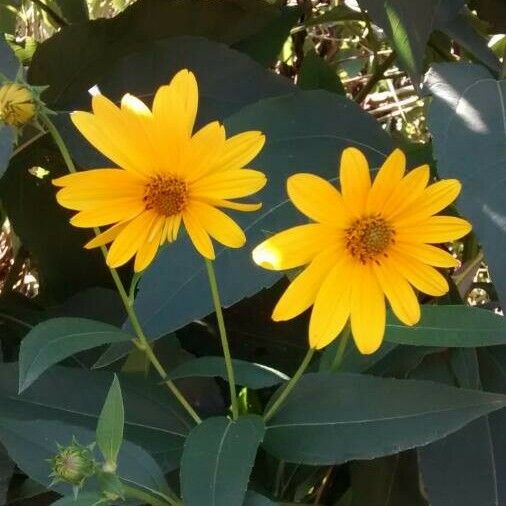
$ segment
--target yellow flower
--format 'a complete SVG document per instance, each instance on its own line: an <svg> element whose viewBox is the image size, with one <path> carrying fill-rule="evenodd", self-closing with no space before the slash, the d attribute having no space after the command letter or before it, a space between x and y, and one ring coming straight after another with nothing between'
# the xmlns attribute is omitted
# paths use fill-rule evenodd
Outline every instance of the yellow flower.
<svg viewBox="0 0 506 506"><path fill-rule="evenodd" d="M391 153L372 182L366 157L356 148L346 148L342 155L340 170L341 193L329 182L313 174L295 174L288 179L287 188L290 199L299 210L315 222L291 228L274 235L255 248L253 256L255 262L268 270L282 270L308 265L289 286L275 307L272 318L277 321L288 320L313 306L309 327L310 347L319 349L329 344L341 331L350 318L353 337L359 350L365 355L378 350L384 336L386 315L385 296L395 314L404 324L415 325L420 319L420 308L414 288L433 296L441 296L449 290L447 281L434 267L455 267L459 262L445 251L428 243L442 243L460 238L471 230L470 224L461 218L435 215L456 199L462 187L457 180L443 180L428 186L430 171L426 164L405 174L405 155L398 149Z"/></svg>
<svg viewBox="0 0 506 506"><path fill-rule="evenodd" d="M8 83L0 86L0 121L8 125L16 127L20 127L27 123L35 114L36 108L33 95L29 88L16 83Z"/></svg>
<svg viewBox="0 0 506 506"><path fill-rule="evenodd" d="M168 85L160 87L155 96L152 110L134 96L127 94L122 99L120 108L102 95L93 96L93 113L79 112L72 113L72 121L88 141L121 168L104 168L84 171L56 179L53 184L63 188L58 191L57 200L62 206L79 212L70 220L75 227L97 227L113 225L84 246L91 248L111 243L106 263L113 268L123 265L135 255L135 271L141 271L150 264L160 246L176 239L182 221L192 242L200 254L209 259L214 259L215 255L211 237L228 247L237 248L243 246L246 239L243 231L221 208L249 211L258 210L261 205L237 202L230 200L251 195L261 189L267 181L263 173L243 167L257 155L263 146L265 138L261 132L249 131L226 138L224 127L218 122L211 122L192 135L198 104L198 88L194 75L187 70L181 70Z"/></svg>

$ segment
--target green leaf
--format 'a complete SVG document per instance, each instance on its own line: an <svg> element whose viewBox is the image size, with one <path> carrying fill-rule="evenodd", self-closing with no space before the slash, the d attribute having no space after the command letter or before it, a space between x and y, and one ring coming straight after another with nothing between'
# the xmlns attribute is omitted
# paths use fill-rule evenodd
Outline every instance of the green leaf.
<svg viewBox="0 0 506 506"><path fill-rule="evenodd" d="M206 0L181 0L173 3L162 0L139 0L113 19L103 19L63 27L58 33L38 46L28 73L29 81L33 84L49 86L42 98L54 109L64 109L77 93L84 93L102 77L118 59L141 48L144 43L181 35L201 36L221 42L231 44L244 39L261 29L279 14L277 8L266 3L253 0L225 0L218 2L210 2Z"/></svg>
<svg viewBox="0 0 506 506"><path fill-rule="evenodd" d="M322 89L342 95L345 95L346 93L337 73L337 69L332 67L321 57L317 54L315 50L310 50L305 54L300 71L298 83L301 88L306 90L315 89Z"/></svg>
<svg viewBox="0 0 506 506"><path fill-rule="evenodd" d="M121 387L116 374L114 378L108 393L102 410L99 417L96 432L97 444L108 465L113 469L116 467L117 457L123 441L124 419L124 408Z"/></svg>
<svg viewBox="0 0 506 506"><path fill-rule="evenodd" d="M20 64L14 53L2 34L0 33L0 73L8 79L11 80L15 80ZM0 17L2 12L2 7L0 3ZM4 30L0 30L1 32Z"/></svg>
<svg viewBox="0 0 506 506"><path fill-rule="evenodd" d="M252 363L240 360L233 360L233 364L236 382L239 385L245 386L254 389L267 388L283 382L290 378L286 375L274 369L261 364ZM190 377L220 377L227 381L227 374L224 359L220 357L201 357L196 359L187 361L170 371L168 376L172 379L176 379Z"/></svg>
<svg viewBox="0 0 506 506"><path fill-rule="evenodd" d="M363 13L352 9L345 5L338 5L329 9L325 12L318 16L311 17L303 22L306 27L310 27L320 25L333 25L339 23L345 23L351 21L365 21L366 17Z"/></svg>
<svg viewBox="0 0 506 506"><path fill-rule="evenodd" d="M132 339L131 335L111 325L97 321L80 318L55 318L40 323L30 330L21 343L19 359L20 364L19 385L19 392L23 391L31 384L44 372L53 365L81 351L86 350L109 343L128 341Z"/></svg>
<svg viewBox="0 0 506 506"><path fill-rule="evenodd" d="M54 0L58 6L63 16L67 22L72 23L79 23L88 21L89 17L88 6L86 0Z"/></svg>
<svg viewBox="0 0 506 506"><path fill-rule="evenodd" d="M64 445L71 441L74 436L81 444L88 445L94 441L94 431L77 425L72 425L61 421L41 419L27 420L21 420L6 417L3 413L0 417L0 440L6 447L11 457L16 463L20 469L33 479L49 488L50 481L50 466L47 460L54 456L57 450L57 443ZM118 458L118 475L127 483L164 492L167 486L163 473L150 455L143 448L125 440ZM51 488L63 494L71 494L70 485L58 484ZM98 490L95 480L91 480L85 484L84 492L94 492Z"/></svg>
<svg viewBox="0 0 506 506"><path fill-rule="evenodd" d="M456 388L437 383L411 380L399 380L352 374L315 373L305 375L294 389L284 405L268 423L264 443L265 449L278 458L290 462L314 465L331 465L357 459L368 459L387 455L426 444L439 439L481 416L506 406L506 396Z"/></svg>
<svg viewBox="0 0 506 506"><path fill-rule="evenodd" d="M14 129L9 126L4 125L0 125L0 177L2 177L8 167L9 161L13 151L13 146L15 138L15 133Z"/></svg>
<svg viewBox="0 0 506 506"><path fill-rule="evenodd" d="M291 174L310 170L327 179L335 180L339 157L344 147L357 146L364 151L374 172L392 148L392 141L376 122L356 104L343 97L323 91L308 91L260 101L243 109L224 122L228 135L247 130L260 130L266 133L266 145L253 165L266 173L269 183L257 197L263 204L262 210L255 213L242 213L236 219L246 233L249 245L253 247L272 233L304 222L305 217L294 209L286 195L286 179ZM160 252L156 260L143 276L136 300L136 309L148 335L157 337L180 328L190 322L210 314L213 310L204 264L186 237L182 237ZM223 304L227 307L274 284L284 274L259 268L251 261L251 247L234 250L217 246L215 266Z"/></svg>
<svg viewBox="0 0 506 506"><path fill-rule="evenodd" d="M16 28L18 11L20 7L20 3L19 0L0 0L0 32L10 34L14 34Z"/></svg>
<svg viewBox="0 0 506 506"><path fill-rule="evenodd" d="M254 415L248 415L233 421L224 417L215 417L207 419L199 425L190 433L186 442L181 464L181 487L183 500L186 506L200 506L207 504L234 506L243 506L245 496L250 473L254 462L258 446L262 440L265 428L261 418Z"/></svg>
<svg viewBox="0 0 506 506"><path fill-rule="evenodd" d="M277 503L275 503L266 497L253 491L247 491L245 499L244 506L276 506Z"/></svg>
<svg viewBox="0 0 506 506"><path fill-rule="evenodd" d="M101 407L108 389L113 379L112 374L104 371L90 371L82 369L54 366L36 382L20 395L17 394L18 373L17 364L0 364L0 416L21 420L56 419L72 425L79 425L95 432ZM127 376L120 376L123 389L123 395L126 415L125 422L125 438L147 449L169 469L177 467L185 439L193 423L176 399L172 397L162 385Z"/></svg>
<svg viewBox="0 0 506 506"><path fill-rule="evenodd" d="M452 347L476 347L506 344L506 320L501 316L489 311L462 305L453 306L449 305L422 305L422 315L420 321L416 326L410 327L398 323L393 314L389 311L385 339L392 343L425 346Z"/></svg>
<svg viewBox="0 0 506 506"><path fill-rule="evenodd" d="M97 506L101 503L102 497L97 493L80 493L76 499L73 495L63 497L51 504L53 506Z"/></svg>
<svg viewBox="0 0 506 506"><path fill-rule="evenodd" d="M433 96L428 113L428 123L433 139L435 157L438 164L438 171L441 177L457 178L464 184L459 203L460 210L472 222L475 234L483 247L489 269L500 299L506 300L506 265L503 260L506 246L506 235L502 217L506 215L506 203L504 197L506 190L506 181L503 176L504 161L506 157L506 135L504 126L506 115L506 81L497 81L481 66L465 64L441 64L433 66L427 77L428 87Z"/></svg>

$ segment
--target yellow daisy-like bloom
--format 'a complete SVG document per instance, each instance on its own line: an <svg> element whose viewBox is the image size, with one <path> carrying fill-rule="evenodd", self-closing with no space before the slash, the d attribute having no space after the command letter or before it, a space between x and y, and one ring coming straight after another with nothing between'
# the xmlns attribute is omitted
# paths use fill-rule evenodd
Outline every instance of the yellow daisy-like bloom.
<svg viewBox="0 0 506 506"><path fill-rule="evenodd" d="M261 150L266 138L261 132L249 130L226 139L225 128L218 122L211 122L192 135L198 104L198 88L194 75L187 70L181 70L168 85L160 87L155 96L152 110L134 96L127 94L122 99L120 108L102 95L93 96L93 113L77 112L72 114L72 122L92 145L120 167L89 170L57 178L53 183L61 188L57 194L57 200L62 206L79 212L70 220L75 227L98 227L113 225L84 246L91 248L111 243L106 262L111 268L126 264L135 254L135 271L140 271L149 266L161 244L175 240L182 222L198 253L209 259L214 259L215 255L211 237L227 247L237 248L243 246L246 240L243 230L219 207L248 212L258 210L262 205L237 202L230 200L252 195L266 184L266 175L256 170L244 168Z"/></svg>
<svg viewBox="0 0 506 506"><path fill-rule="evenodd" d="M25 86L15 83L8 83L0 86L0 121L10 126L21 127L31 120L35 114L36 108L32 92Z"/></svg>
<svg viewBox="0 0 506 506"><path fill-rule="evenodd" d="M462 188L458 180L443 180L429 185L430 171L426 164L405 174L406 157L398 148L389 155L372 183L367 160L357 148L346 148L342 154L340 170L341 193L326 180L311 174L295 174L288 179L287 188L290 199L299 210L315 222L291 228L274 235L255 248L252 255L256 263L267 269L282 270L308 265L289 286L275 307L272 318L277 321L288 320L298 315L313 305L309 327L310 347L319 349L329 344L341 331L349 318L354 339L361 353L370 354L378 349L384 336L386 317L385 296L399 320L408 325L415 325L420 319L420 307L414 288L433 296L441 296L449 290L447 281L434 267L455 267L459 262L447 252L430 244L451 241L466 235L471 229L470 223L460 218L448 216L434 216L455 200Z"/></svg>

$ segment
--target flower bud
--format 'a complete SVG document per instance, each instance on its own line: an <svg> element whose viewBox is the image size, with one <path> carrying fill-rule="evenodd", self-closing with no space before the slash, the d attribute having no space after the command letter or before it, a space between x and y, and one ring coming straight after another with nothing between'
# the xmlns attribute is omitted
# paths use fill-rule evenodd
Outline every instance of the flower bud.
<svg viewBox="0 0 506 506"><path fill-rule="evenodd" d="M15 127L21 127L31 120L35 114L36 110L36 106L33 94L29 87L16 83L5 83L0 88L0 123Z"/></svg>
<svg viewBox="0 0 506 506"><path fill-rule="evenodd" d="M77 441L73 440L72 444L66 447L60 447L58 452L50 461L53 470L52 475L55 482L65 482L73 485L77 487L81 487L86 479L94 474L96 466L92 450L88 447L80 445Z"/></svg>

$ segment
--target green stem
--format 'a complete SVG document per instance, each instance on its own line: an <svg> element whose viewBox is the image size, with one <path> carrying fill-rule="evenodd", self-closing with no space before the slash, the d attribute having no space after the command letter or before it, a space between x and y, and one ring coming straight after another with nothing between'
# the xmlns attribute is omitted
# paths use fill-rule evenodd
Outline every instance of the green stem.
<svg viewBox="0 0 506 506"><path fill-rule="evenodd" d="M360 104L364 101L367 96L372 90L377 83L384 77L384 74L393 63L395 61L396 55L394 51L382 62L382 63L378 65L373 74L360 91L354 96L354 101Z"/></svg>
<svg viewBox="0 0 506 506"><path fill-rule="evenodd" d="M234 420L238 418L239 412L234 373L224 320L215 272L212 261L205 259L211 292L217 318L218 326L225 362L230 393L231 401L232 416Z"/></svg>
<svg viewBox="0 0 506 506"><path fill-rule="evenodd" d="M123 488L126 498L137 499L148 505L153 506L179 506L181 503L178 501L173 500L169 498L164 499L146 491L127 485L123 481Z"/></svg>
<svg viewBox="0 0 506 506"><path fill-rule="evenodd" d="M309 348L309 349L299 367L295 373L285 386L278 397L273 403L263 417L266 422L276 413L295 386L298 382L301 377L306 370L313 356L315 351L313 348Z"/></svg>
<svg viewBox="0 0 506 506"><path fill-rule="evenodd" d="M330 369L332 371L337 371L340 367L342 363L344 356L345 351L350 337L351 337L351 329L349 321L343 330L339 340L338 348Z"/></svg>
<svg viewBox="0 0 506 506"><path fill-rule="evenodd" d="M200 423L201 419L176 386L169 378L164 368L155 355L147 338L144 333L128 293L127 293L119 275L116 269L108 267L111 275L124 305L133 328L137 337L133 342L137 347L144 352L151 363L163 380L165 384L196 423ZM54 125L46 114L41 113L40 116L59 149L70 173L75 173L76 169L72 159L63 139ZM101 250L105 260L107 256L107 248L102 245ZM94 230L96 235L100 232L96 227Z"/></svg>

